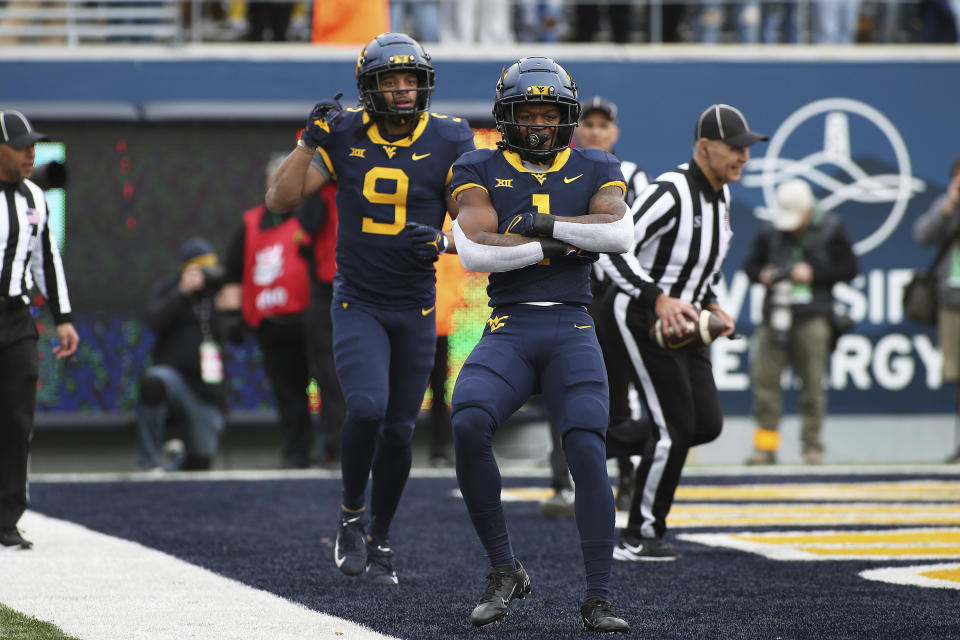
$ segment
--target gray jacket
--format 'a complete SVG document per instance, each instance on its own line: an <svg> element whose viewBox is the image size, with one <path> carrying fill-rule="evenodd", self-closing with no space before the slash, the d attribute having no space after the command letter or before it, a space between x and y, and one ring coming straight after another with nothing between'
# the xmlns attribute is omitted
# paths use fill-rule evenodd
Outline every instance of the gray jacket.
<svg viewBox="0 0 960 640"><path fill-rule="evenodd" d="M930 209L915 221L913 231L915 241L921 244L933 245L939 248L940 242L954 234L960 229L960 206L956 207L949 218L943 215L940 208L946 199L946 194L942 194L933 204ZM951 286L948 279L953 252L960 251L960 239L955 238L944 256L936 266L935 270L939 285L939 301L941 305L953 308L960 308L960 286Z"/></svg>

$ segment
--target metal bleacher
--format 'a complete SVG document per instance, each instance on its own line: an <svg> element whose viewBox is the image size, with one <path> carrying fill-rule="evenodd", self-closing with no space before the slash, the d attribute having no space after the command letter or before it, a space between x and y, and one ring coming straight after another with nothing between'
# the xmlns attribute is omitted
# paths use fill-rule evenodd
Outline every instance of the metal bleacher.
<svg viewBox="0 0 960 640"><path fill-rule="evenodd" d="M93 2L78 0L46 1L42 0L12 0L0 9L0 42L18 41L75 46L81 43L144 41L157 42L170 42L182 39L181 3L173 0L100 0Z"/></svg>

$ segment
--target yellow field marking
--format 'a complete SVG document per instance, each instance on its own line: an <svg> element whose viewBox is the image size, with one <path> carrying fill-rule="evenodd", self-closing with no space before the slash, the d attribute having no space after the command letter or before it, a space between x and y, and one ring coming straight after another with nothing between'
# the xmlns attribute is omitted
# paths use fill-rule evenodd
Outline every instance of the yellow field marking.
<svg viewBox="0 0 960 640"><path fill-rule="evenodd" d="M846 524L915 524L960 525L960 504L862 503L836 504L810 503L790 503L786 504L766 503L742 504L675 504L668 518L668 526L675 528L686 527L729 527L775 525L803 525L808 526Z"/></svg>
<svg viewBox="0 0 960 640"><path fill-rule="evenodd" d="M770 500L784 501L791 500L815 500L834 501L845 500L941 502L946 501L960 502L960 481L941 481L925 480L921 481L887 482L759 484L733 485L701 485L679 486L676 495L677 500L707 500L730 501Z"/></svg>
<svg viewBox="0 0 960 640"><path fill-rule="evenodd" d="M712 546L727 547L758 554L775 560L869 560L941 558L955 559L960 558L960 529L919 528L913 529L870 531L822 531L758 532L699 534L680 534L682 539Z"/></svg>

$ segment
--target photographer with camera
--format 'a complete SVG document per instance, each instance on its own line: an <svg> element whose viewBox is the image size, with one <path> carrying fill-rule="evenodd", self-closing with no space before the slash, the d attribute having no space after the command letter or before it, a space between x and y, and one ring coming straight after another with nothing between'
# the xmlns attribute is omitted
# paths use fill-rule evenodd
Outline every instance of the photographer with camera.
<svg viewBox="0 0 960 640"><path fill-rule="evenodd" d="M177 274L163 279L151 289L146 306L146 321L156 335L152 356L154 362L141 376L137 413L138 423L137 468L144 471L162 468L169 471L209 469L218 450L220 437L225 425L225 405L223 387L224 372L219 310L225 305L219 292L224 282L224 271L211 244L205 238L195 237L184 242L179 251L180 268ZM182 425L184 435L182 451L175 440L168 443L165 460L164 434L168 416Z"/></svg>
<svg viewBox="0 0 960 640"><path fill-rule="evenodd" d="M803 179L791 179L781 184L776 191L776 208L772 222L763 228L756 237L743 269L752 281L762 283L767 289L763 307L763 321L754 334L752 356L752 374L755 420L754 449L746 464L775 464L780 442L778 428L782 411L781 374L789 363L801 380L800 411L802 416L801 439L804 460L810 465L822 462L824 447L820 436L826 402L823 382L828 358L835 340L833 287L836 283L851 280L858 274L857 261L846 229L837 216L818 211L811 187Z"/></svg>

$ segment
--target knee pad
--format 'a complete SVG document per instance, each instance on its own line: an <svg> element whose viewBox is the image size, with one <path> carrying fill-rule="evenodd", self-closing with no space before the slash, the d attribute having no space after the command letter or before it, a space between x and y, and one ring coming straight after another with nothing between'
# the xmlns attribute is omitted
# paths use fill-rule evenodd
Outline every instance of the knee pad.
<svg viewBox="0 0 960 640"><path fill-rule="evenodd" d="M376 399L371 395L364 393L355 393L350 395L346 399L346 409L347 417L357 422L377 422L381 421L385 412L385 407L380 407Z"/></svg>
<svg viewBox="0 0 960 640"><path fill-rule="evenodd" d="M166 388L162 379L158 377L150 375L145 375L140 379L139 392L139 399L142 404L147 405L155 405L162 404L166 399Z"/></svg>
<svg viewBox="0 0 960 640"><path fill-rule="evenodd" d="M496 422L487 411L477 407L468 406L456 410L451 416L451 420L454 440L458 447L467 446L480 446L491 441Z"/></svg>

